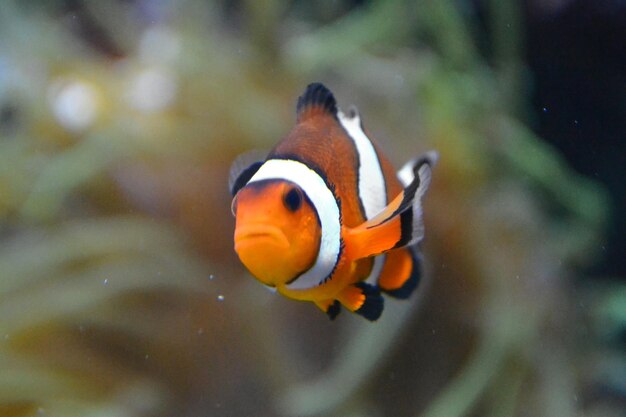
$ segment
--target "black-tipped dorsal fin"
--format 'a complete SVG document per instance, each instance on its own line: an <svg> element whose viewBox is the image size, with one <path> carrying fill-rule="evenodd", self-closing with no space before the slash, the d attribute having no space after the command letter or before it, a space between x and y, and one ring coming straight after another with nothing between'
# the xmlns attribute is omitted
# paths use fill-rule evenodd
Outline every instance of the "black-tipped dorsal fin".
<svg viewBox="0 0 626 417"><path fill-rule="evenodd" d="M298 98L297 107L297 122L303 121L317 114L329 114L335 117L337 113L337 107L335 98L331 91L321 83L310 83L307 87L304 93Z"/></svg>

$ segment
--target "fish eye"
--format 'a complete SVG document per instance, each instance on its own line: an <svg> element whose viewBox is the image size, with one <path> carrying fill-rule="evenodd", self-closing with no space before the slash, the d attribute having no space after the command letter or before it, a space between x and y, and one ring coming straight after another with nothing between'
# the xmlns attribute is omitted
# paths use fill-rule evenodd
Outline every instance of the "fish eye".
<svg viewBox="0 0 626 417"><path fill-rule="evenodd" d="M285 205L290 211L295 212L301 207L303 199L302 191L297 187L293 187L283 195L283 201Z"/></svg>

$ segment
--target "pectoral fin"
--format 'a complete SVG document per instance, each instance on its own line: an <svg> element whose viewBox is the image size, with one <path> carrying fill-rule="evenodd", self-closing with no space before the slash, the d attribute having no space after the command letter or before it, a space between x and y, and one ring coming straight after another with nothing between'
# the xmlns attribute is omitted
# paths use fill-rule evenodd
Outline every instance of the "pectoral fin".
<svg viewBox="0 0 626 417"><path fill-rule="evenodd" d="M229 190L232 196L235 196L239 190L245 186L246 184L259 169L265 160L268 152L257 150L253 150L240 155L235 159L231 166L229 176Z"/></svg>

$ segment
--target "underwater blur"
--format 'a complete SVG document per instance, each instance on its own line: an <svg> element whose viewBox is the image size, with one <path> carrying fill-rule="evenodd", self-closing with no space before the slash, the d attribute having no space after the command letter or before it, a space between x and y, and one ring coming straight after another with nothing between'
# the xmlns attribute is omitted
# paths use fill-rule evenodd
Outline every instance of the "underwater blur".
<svg viewBox="0 0 626 417"><path fill-rule="evenodd" d="M626 8L621 1L566 0L486 1L457 0L321 1L79 0L5 1L0 5L0 417L280 416L415 417L498 416L622 416L626 405L625 161L626 77L623 54L626 37ZM356 104L369 131L396 166L432 148L441 154L424 205L424 274L419 290L407 301L387 300L384 315L374 324L346 313L331 321L312 304L292 301L269 292L244 269L234 252L228 176L230 164L243 151L269 148L292 129L297 96L312 82L322 82L334 91L343 109Z"/></svg>

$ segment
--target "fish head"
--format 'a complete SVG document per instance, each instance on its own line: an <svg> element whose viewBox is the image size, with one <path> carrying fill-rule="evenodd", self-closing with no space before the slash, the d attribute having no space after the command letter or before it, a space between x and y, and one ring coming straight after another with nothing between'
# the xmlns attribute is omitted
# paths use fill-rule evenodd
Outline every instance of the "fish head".
<svg viewBox="0 0 626 417"><path fill-rule="evenodd" d="M236 222L234 237L234 248L241 261L254 276L265 285L274 286L288 283L307 270L315 263L319 250L321 238L321 225L316 211L310 200L299 186L289 181L281 180L263 180L248 184L239 191L233 200L232 209Z"/></svg>

